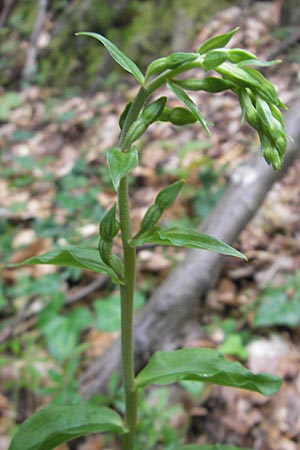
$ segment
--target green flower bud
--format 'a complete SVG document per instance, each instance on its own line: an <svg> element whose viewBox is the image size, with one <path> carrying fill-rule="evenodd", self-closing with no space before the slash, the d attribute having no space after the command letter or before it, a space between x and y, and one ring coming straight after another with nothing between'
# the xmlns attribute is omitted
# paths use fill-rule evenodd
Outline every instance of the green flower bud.
<svg viewBox="0 0 300 450"><path fill-rule="evenodd" d="M233 63L238 63L242 61L249 60L253 60L257 59L256 55L252 53L239 48L233 48L235 49L230 49L228 50L228 54L229 60Z"/></svg>
<svg viewBox="0 0 300 450"><path fill-rule="evenodd" d="M200 54L196 53L177 52L167 56L166 59L167 68L169 69L173 69L177 67L182 64L192 61L198 58Z"/></svg>
<svg viewBox="0 0 300 450"><path fill-rule="evenodd" d="M144 133L148 127L148 125L145 121L144 119L140 118L135 121L132 124L127 132L124 144L124 148L128 147Z"/></svg>
<svg viewBox="0 0 300 450"><path fill-rule="evenodd" d="M148 78L152 75L162 72L168 68L168 66L166 60L167 59L166 57L162 57L151 62L148 67L146 73L146 78Z"/></svg>
<svg viewBox="0 0 300 450"><path fill-rule="evenodd" d="M261 142L263 156L268 164L271 164L276 171L280 169L282 162L282 158L275 147L272 143L268 136L264 135L265 134L260 134L260 138Z"/></svg>
<svg viewBox="0 0 300 450"><path fill-rule="evenodd" d="M111 242L107 242L100 238L98 245L98 249L101 257L104 262L109 266L111 266L112 252L112 244Z"/></svg>
<svg viewBox="0 0 300 450"><path fill-rule="evenodd" d="M281 167L282 163L282 159L280 155L279 154L275 148L272 155L272 165L275 171L278 171Z"/></svg>
<svg viewBox="0 0 300 450"><path fill-rule="evenodd" d="M278 120L282 127L284 128L284 123L281 112L278 107L271 103L269 103L269 106L271 110L273 117L277 120Z"/></svg>
<svg viewBox="0 0 300 450"><path fill-rule="evenodd" d="M284 156L286 150L287 144L287 139L285 134L281 134L276 138L275 145L278 152L281 158Z"/></svg>
<svg viewBox="0 0 300 450"><path fill-rule="evenodd" d="M163 110L167 101L167 97L160 97L160 98L149 104L145 107L141 114L141 118L149 125L159 118L159 117Z"/></svg>
<svg viewBox="0 0 300 450"><path fill-rule="evenodd" d="M270 108L267 102L266 101L259 97L255 97L256 103L256 109L259 116L260 122L266 133L271 137L274 130L274 119Z"/></svg>
<svg viewBox="0 0 300 450"><path fill-rule="evenodd" d="M251 126L257 130L259 130L260 126L259 116L254 106L251 98L249 94L247 89L240 89L238 93L241 106L242 110L242 115Z"/></svg>
<svg viewBox="0 0 300 450"><path fill-rule="evenodd" d="M106 213L102 219L99 226L99 232L100 236L104 241L108 242L112 242L113 239L119 231L120 227L119 223L116 219L115 217L116 213L116 204L114 204Z"/></svg>
<svg viewBox="0 0 300 450"><path fill-rule="evenodd" d="M154 227L160 218L163 212L163 211L158 205L154 204L149 207L144 216L141 225L140 229L138 233L135 237L136 237L144 233L150 232Z"/></svg>
<svg viewBox="0 0 300 450"><path fill-rule="evenodd" d="M165 188L161 191L160 191L155 200L155 204L159 206L162 210L164 210L170 207L173 203L184 184L184 180L179 180Z"/></svg>
<svg viewBox="0 0 300 450"><path fill-rule="evenodd" d="M124 276L124 267L122 262L118 256L112 254L112 244L111 242L107 242L100 238L98 245L98 249L103 262L113 269L116 274L120 280L122 280Z"/></svg>
<svg viewBox="0 0 300 450"><path fill-rule="evenodd" d="M172 109L167 107L165 107L162 112L160 116L159 117L159 121L165 122L169 122L171 121L171 117Z"/></svg>
<svg viewBox="0 0 300 450"><path fill-rule="evenodd" d="M126 105L120 117L119 122L119 126L122 131L122 129L123 127L128 113L130 108L132 104L132 101L129 101Z"/></svg>
<svg viewBox="0 0 300 450"><path fill-rule="evenodd" d="M223 63L228 59L227 50L215 49L217 50L212 50L207 53L204 58L202 65L205 71L208 71L213 69L219 66Z"/></svg>
<svg viewBox="0 0 300 450"><path fill-rule="evenodd" d="M229 89L233 88L235 85L229 81L221 78L213 77L207 77L203 79L192 78L185 80L176 80L176 84L180 86L181 88L194 91L203 90L212 93L217 93Z"/></svg>
<svg viewBox="0 0 300 450"><path fill-rule="evenodd" d="M186 109L181 107L176 107L171 110L170 115L169 121L174 125L178 126L182 126L194 123L198 120L197 119L193 113Z"/></svg>
<svg viewBox="0 0 300 450"><path fill-rule="evenodd" d="M146 212L144 217L142 221L141 227L138 233L135 238L139 236L143 233L151 232L162 215L165 209L169 208L175 200L184 183L182 179L162 189L156 197L154 204L150 206Z"/></svg>

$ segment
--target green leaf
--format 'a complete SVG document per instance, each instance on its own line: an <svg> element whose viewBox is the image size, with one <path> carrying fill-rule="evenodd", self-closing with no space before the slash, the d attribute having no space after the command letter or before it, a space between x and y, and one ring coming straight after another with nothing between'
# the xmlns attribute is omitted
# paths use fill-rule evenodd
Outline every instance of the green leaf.
<svg viewBox="0 0 300 450"><path fill-rule="evenodd" d="M261 296L262 302L257 311L254 320L254 325L257 327L284 326L293 328L299 326L300 322L300 313L299 290L295 290L295 294L292 298L288 298L287 289L281 287L277 288L269 288L265 290Z"/></svg>
<svg viewBox="0 0 300 450"><path fill-rule="evenodd" d="M207 53L204 58L202 65L205 71L207 71L211 70L225 62L228 58L228 55L226 51L219 49L215 50L213 50Z"/></svg>
<svg viewBox="0 0 300 450"><path fill-rule="evenodd" d="M127 71L132 74L141 85L145 84L144 83L144 76L140 70L137 66L132 60L113 44L113 43L103 36L99 34L91 32L79 32L74 35L78 36L83 35L92 37L96 39L102 43L106 48L114 60Z"/></svg>
<svg viewBox="0 0 300 450"><path fill-rule="evenodd" d="M131 170L132 170L137 166L138 162L138 153L136 147L132 147L129 152L123 152L116 148L112 149L107 152L107 158L110 174L114 187L117 192L121 179L129 174Z"/></svg>
<svg viewBox="0 0 300 450"><path fill-rule="evenodd" d="M239 30L239 27L236 27L236 28L232 30L227 33L215 36L207 40L199 47L198 52L199 54L203 54L206 53L211 50L224 47L230 40L235 33Z"/></svg>
<svg viewBox="0 0 300 450"><path fill-rule="evenodd" d="M147 364L137 376L136 380L136 384L139 389L151 384L157 384L161 385L174 383L183 380L198 381L220 385L241 388L260 393L267 396L272 394L280 388L281 380L276 376L265 374L254 374L237 362L232 362L225 359L222 354L215 350L204 348L187 348L173 351L163 351L157 352L152 356Z"/></svg>
<svg viewBox="0 0 300 450"><path fill-rule="evenodd" d="M201 124L209 136L210 132L208 128L207 124L205 120L202 116L200 112L197 107L193 101L186 93L183 89L173 82L167 81L167 87L177 96L179 100L183 102L194 116Z"/></svg>
<svg viewBox="0 0 300 450"><path fill-rule="evenodd" d="M108 275L112 278L115 283L121 283L112 269L101 260L98 250L83 248L75 246L70 246L68 247L63 247L46 253L42 255L36 256L19 263L10 265L10 267L17 267L23 265L30 265L45 264L78 268Z"/></svg>
<svg viewBox="0 0 300 450"><path fill-rule="evenodd" d="M280 60L264 61L257 59L245 59L247 60L243 60L236 65L239 67L268 67L279 64L283 61Z"/></svg>
<svg viewBox="0 0 300 450"><path fill-rule="evenodd" d="M9 450L49 450L54 448L62 443L77 437L93 433L106 432L124 433L126 430L119 415L114 411L105 407L101 407L85 402L64 406L57 406L51 405L40 410L23 423L12 440Z"/></svg>
<svg viewBox="0 0 300 450"><path fill-rule="evenodd" d="M222 444L204 445L190 444L186 444L188 445L183 445L175 448L174 450L252 450L247 448L242 448L230 445Z"/></svg>
<svg viewBox="0 0 300 450"><path fill-rule="evenodd" d="M192 248L212 251L226 255L238 257L247 260L246 256L244 255L227 244L211 236L199 233L193 230L185 229L174 227L169 229L165 229L161 227L157 227L150 233L145 233L141 235L136 239L132 239L131 246L139 246L146 243L151 244Z"/></svg>

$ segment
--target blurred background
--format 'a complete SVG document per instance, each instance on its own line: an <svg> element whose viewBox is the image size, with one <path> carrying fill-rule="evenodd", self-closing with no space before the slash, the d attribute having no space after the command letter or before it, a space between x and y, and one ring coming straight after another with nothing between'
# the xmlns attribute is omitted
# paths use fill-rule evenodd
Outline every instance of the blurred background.
<svg viewBox="0 0 300 450"><path fill-rule="evenodd" d="M136 1L130 0L2 0L0 7L0 251L1 259L0 308L0 450L7 450L13 431L36 409L50 402L62 403L79 400L82 376L118 336L119 318L118 293L107 278L77 269L60 269L50 266L35 266L12 270L6 266L62 245L97 246L98 224L105 211L114 201L114 191L107 172L105 151L116 144L118 136L118 118L128 100L138 92L135 80L117 66L99 42L85 37L74 37L76 31L92 31L105 35L135 61L143 72L152 60L171 52L195 50L208 37L241 26L231 44L255 53L262 59L282 59L282 64L264 69L264 73L275 85L283 102L291 107L300 95L300 0L249 1L171 0ZM300 450L300 372L299 367L300 297L300 207L299 164L298 160L282 180L271 189L262 208L240 236L235 246L248 255L248 264L225 258L217 285L207 295L201 308L183 333L182 345L218 347L228 357L245 363L253 370L270 371L285 378L283 389L271 399L233 390L186 384L179 387L152 390L139 400L144 427L139 430L137 449L171 449L177 442L224 443L263 450ZM239 104L232 94L196 94L194 98L203 114L214 125L209 139L197 125L181 129L165 124L153 125L139 143L140 162L131 181L133 225L137 227L145 211L161 188L179 178L186 178L186 183L179 200L163 217L164 224L195 227L208 216L223 195L233 169L249 160L258 150L258 138L246 125L241 125ZM161 282L184 256L180 251L155 249L140 250L137 279L136 308L141 308ZM118 443L100 435L58 447L85 450L119 448ZM117 375L112 377L107 393L94 393L93 400L123 410Z"/></svg>

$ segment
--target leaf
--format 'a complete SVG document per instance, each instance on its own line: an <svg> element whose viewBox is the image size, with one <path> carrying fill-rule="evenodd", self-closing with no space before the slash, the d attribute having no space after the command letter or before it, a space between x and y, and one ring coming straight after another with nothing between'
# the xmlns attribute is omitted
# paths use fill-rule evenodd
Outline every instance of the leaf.
<svg viewBox="0 0 300 450"><path fill-rule="evenodd" d="M299 326L300 322L300 312L299 291L295 289L295 294L292 298L288 298L287 289L283 287L279 288L268 288L261 297L262 298L262 302L257 311L254 320L254 325L257 327L284 326L293 328Z"/></svg>
<svg viewBox="0 0 300 450"><path fill-rule="evenodd" d="M280 60L264 61L257 59L245 59L247 60L243 60L236 65L239 67L256 67L254 66L261 67L268 67L279 64L283 61Z"/></svg>
<svg viewBox="0 0 300 450"><path fill-rule="evenodd" d="M237 27L227 33L215 36L207 40L199 47L198 52L199 54L203 54L206 53L211 50L224 47L230 40L235 33L239 30L239 27Z"/></svg>
<svg viewBox="0 0 300 450"><path fill-rule="evenodd" d="M193 101L186 93L183 89L174 83L169 81L167 81L167 86L178 98L178 99L184 103L194 116L201 124L209 136L210 132L208 128L207 124L205 120L202 116L200 112L197 107Z"/></svg>
<svg viewBox="0 0 300 450"><path fill-rule="evenodd" d="M246 256L244 255L227 244L211 236L199 233L193 230L185 229L174 227L169 229L165 229L161 227L157 227L149 234L146 233L139 236L138 238L131 241L131 246L139 246L147 243L159 245L174 246L207 250L217 252L226 255L238 257L247 260Z"/></svg>
<svg viewBox="0 0 300 450"><path fill-rule="evenodd" d="M138 162L138 152L136 147L132 147L129 152L123 152L116 148L112 149L107 152L107 158L110 174L114 187L117 192L121 179L137 166Z"/></svg>
<svg viewBox="0 0 300 450"><path fill-rule="evenodd" d="M136 381L137 388L142 388L151 384L157 384L161 385L174 383L183 380L197 381L246 389L252 391L261 393L267 397L277 391L280 387L281 381L278 377L266 374L254 374L237 362L232 362L225 359L222 354L215 350L204 348L186 348L173 351L163 351L157 352L152 356L147 364L137 376Z"/></svg>
<svg viewBox="0 0 300 450"><path fill-rule="evenodd" d="M223 444L204 445L190 444L186 444L188 445L184 445L177 447L175 447L174 450L249 450L251 449L237 447L235 446Z"/></svg>
<svg viewBox="0 0 300 450"><path fill-rule="evenodd" d="M114 282L119 284L121 282L117 277L114 271L101 260L98 250L94 249L83 248L75 246L71 246L67 247L63 247L25 260L19 263L10 265L10 267L18 267L22 265L30 265L45 264L72 267L76 267L82 269L104 274L108 275L112 278Z"/></svg>
<svg viewBox="0 0 300 450"><path fill-rule="evenodd" d="M141 85L145 84L144 83L144 76L140 70L137 66L132 60L113 44L113 43L103 36L99 34L91 32L79 32L74 35L78 36L83 35L92 37L96 39L102 43L106 48L114 60L127 71L132 74Z"/></svg>
<svg viewBox="0 0 300 450"><path fill-rule="evenodd" d="M119 415L114 411L105 407L99 407L86 402L82 402L77 404L60 406L51 405L40 410L23 423L12 440L9 450L49 450L54 448L62 443L77 437L93 433L103 432L107 431L119 433L124 433L126 430Z"/></svg>

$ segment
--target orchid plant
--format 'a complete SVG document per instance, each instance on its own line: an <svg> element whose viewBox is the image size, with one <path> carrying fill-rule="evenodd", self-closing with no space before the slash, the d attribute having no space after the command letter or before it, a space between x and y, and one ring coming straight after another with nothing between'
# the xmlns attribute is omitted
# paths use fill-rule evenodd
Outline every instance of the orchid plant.
<svg viewBox="0 0 300 450"><path fill-rule="evenodd" d="M20 426L10 445L9 450L49 450L68 440L92 433L107 432L120 434L121 450L134 450L138 415L137 406L138 391L152 384L163 385L185 380L191 380L246 389L268 396L279 390L281 380L273 375L252 373L239 363L226 360L218 351L206 348L188 348L171 351L159 351L154 354L143 369L136 375L134 365L133 330L133 308L136 268L136 248L145 244L203 249L245 259L244 255L230 246L214 238L191 229L175 228L166 228L158 224L163 212L171 206L185 182L181 179L161 190L143 217L138 232L133 236L129 202L128 177L139 162L139 152L134 144L154 122L168 122L179 127L197 123L210 135L209 125L187 91L203 91L214 93L228 90L237 95L241 106L242 118L258 131L263 157L276 171L280 169L286 147L287 138L280 109L285 107L278 97L274 87L256 68L275 64L279 61L262 62L254 54L242 49L225 47L237 30L237 28L223 34L207 39L196 52L179 52L157 59L150 63L144 75L135 63L104 36L89 32L81 32L76 34L93 37L104 45L114 60L135 78L140 87L136 97L127 104L119 120L120 132L118 144L107 152L107 162L111 179L117 196L117 201L105 214L99 225L99 248L88 248L72 246L54 250L43 255L27 259L24 264L50 264L76 267L108 275L120 288L122 374L125 404L124 418L113 409L96 405L86 401L64 406L50 405L38 411ZM175 450L238 450L234 446L218 445L183 445ZM165 85L183 105L170 108L167 96L159 96L158 90ZM120 233L124 252L121 256L114 253L113 244L115 237ZM191 69L200 71L197 78L187 76Z"/></svg>

